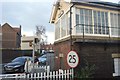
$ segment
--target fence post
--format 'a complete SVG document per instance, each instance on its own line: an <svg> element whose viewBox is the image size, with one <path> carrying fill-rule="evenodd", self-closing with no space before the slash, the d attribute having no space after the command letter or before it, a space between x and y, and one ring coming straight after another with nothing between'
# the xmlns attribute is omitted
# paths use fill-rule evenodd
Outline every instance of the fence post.
<svg viewBox="0 0 120 80"><path fill-rule="evenodd" d="M67 74L65 69L64 74L65 74L64 77L66 80L66 76Z"/></svg>
<svg viewBox="0 0 120 80"><path fill-rule="evenodd" d="M38 72L37 75L38 80L39 80L40 76L40 74Z"/></svg>
<svg viewBox="0 0 120 80"><path fill-rule="evenodd" d="M63 80L63 70L61 69L60 68L59 73L62 79Z"/></svg>
<svg viewBox="0 0 120 80"><path fill-rule="evenodd" d="M58 79L58 71L56 71L56 79Z"/></svg>
<svg viewBox="0 0 120 80"><path fill-rule="evenodd" d="M51 74L53 73L51 72L50 72L50 79L52 79L52 76L55 76Z"/></svg>
<svg viewBox="0 0 120 80"><path fill-rule="evenodd" d="M42 80L44 79L42 79L43 77L43 73L40 74L42 75L40 75Z"/></svg>
<svg viewBox="0 0 120 80"><path fill-rule="evenodd" d="M67 70L67 78L69 78L69 70Z"/></svg>
<svg viewBox="0 0 120 80"><path fill-rule="evenodd" d="M25 77L29 79L30 78L30 74L26 74L27 76Z"/></svg>
<svg viewBox="0 0 120 80"><path fill-rule="evenodd" d="M59 79L61 79L61 75L62 69L59 69Z"/></svg>
<svg viewBox="0 0 120 80"><path fill-rule="evenodd" d="M50 66L46 66L48 67L45 69L47 69L47 73L51 72L50 71Z"/></svg>
<svg viewBox="0 0 120 80"><path fill-rule="evenodd" d="M46 73L44 71L44 80L46 80Z"/></svg>
<svg viewBox="0 0 120 80"><path fill-rule="evenodd" d="M74 79L74 69L72 67L72 80Z"/></svg>
<svg viewBox="0 0 120 80"><path fill-rule="evenodd" d="M35 80L37 77L36 78L36 73L33 73L34 75Z"/></svg>
<svg viewBox="0 0 120 80"><path fill-rule="evenodd" d="M33 77L33 73L31 73L30 79L32 80Z"/></svg>
<svg viewBox="0 0 120 80"><path fill-rule="evenodd" d="M53 71L53 80L55 80L55 75L56 77L55 72L55 71Z"/></svg>

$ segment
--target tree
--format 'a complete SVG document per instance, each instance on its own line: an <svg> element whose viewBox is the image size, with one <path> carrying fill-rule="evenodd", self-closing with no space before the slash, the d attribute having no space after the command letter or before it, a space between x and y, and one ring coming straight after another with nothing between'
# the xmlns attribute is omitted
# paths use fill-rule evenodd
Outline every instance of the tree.
<svg viewBox="0 0 120 80"><path fill-rule="evenodd" d="M38 35L40 42L41 43L45 43L46 41L46 37L47 39L46 35L46 31L45 27L41 25L37 25L36 28L36 32L35 33L37 37Z"/></svg>
<svg viewBox="0 0 120 80"><path fill-rule="evenodd" d="M36 27L36 35L38 36L45 35L46 30L44 26L38 25Z"/></svg>
<svg viewBox="0 0 120 80"><path fill-rule="evenodd" d="M40 45L46 43L47 42L46 39L47 39L46 35L46 31L45 26L40 25L36 25L36 30L35 35L39 37L39 44L38 42L39 46L39 54L40 52Z"/></svg>

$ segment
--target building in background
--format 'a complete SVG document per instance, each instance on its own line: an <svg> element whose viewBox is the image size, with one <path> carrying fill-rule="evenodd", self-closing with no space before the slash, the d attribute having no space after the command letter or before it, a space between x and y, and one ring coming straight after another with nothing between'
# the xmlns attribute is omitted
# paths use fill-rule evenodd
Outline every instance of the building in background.
<svg viewBox="0 0 120 80"><path fill-rule="evenodd" d="M39 37L35 36L24 36L26 35L22 36L21 41L21 50L33 50L33 44L35 39ZM34 46L38 49L38 47L39 45Z"/></svg>
<svg viewBox="0 0 120 80"><path fill-rule="evenodd" d="M49 51L53 51L54 53L54 44L42 44L41 46L41 50Z"/></svg>
<svg viewBox="0 0 120 80"><path fill-rule="evenodd" d="M50 23L53 23L55 26L55 40L54 44L55 54L57 57L55 61L56 61L56 69L63 68L61 69L66 69L70 68L67 63L67 62L66 58L69 51L72 50L76 51L78 54L80 59L80 63L79 64L75 69L77 73L77 70L81 69L81 67L84 68L85 60L87 60L90 65L94 65L95 63L95 73L94 77L101 78L110 78L114 76L120 76L120 65L118 62L120 59L120 55L119 57L120 51L120 33L119 35L120 30L119 17L120 17L119 8L120 6L116 3L104 2L92 0L94 2L90 2L90 0L69 0L69 2L66 1L68 0L57 0L55 4L53 5L52 12L50 20ZM59 54L63 54L62 58L60 58ZM62 64L59 63L62 62Z"/></svg>
<svg viewBox="0 0 120 80"><path fill-rule="evenodd" d="M16 27L9 25L11 24L6 23L0 26L0 52L1 50L0 55L1 55L0 58L1 56L0 60L1 58L1 63L5 63L9 62L15 58L19 56L23 56L22 55L20 50L21 48L20 44L21 46L21 26L18 27L17 25Z"/></svg>
<svg viewBox="0 0 120 80"><path fill-rule="evenodd" d="M7 23L6 23L2 25L0 29L0 33L2 36L2 48L5 49L16 49L21 48L20 44L21 46L21 26L17 27L13 27Z"/></svg>

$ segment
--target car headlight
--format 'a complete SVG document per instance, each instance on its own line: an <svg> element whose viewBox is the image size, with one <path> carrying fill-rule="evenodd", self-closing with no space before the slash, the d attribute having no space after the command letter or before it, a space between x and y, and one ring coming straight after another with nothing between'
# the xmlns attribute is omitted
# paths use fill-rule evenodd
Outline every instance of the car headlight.
<svg viewBox="0 0 120 80"><path fill-rule="evenodd" d="M13 67L20 67L22 65L16 65Z"/></svg>

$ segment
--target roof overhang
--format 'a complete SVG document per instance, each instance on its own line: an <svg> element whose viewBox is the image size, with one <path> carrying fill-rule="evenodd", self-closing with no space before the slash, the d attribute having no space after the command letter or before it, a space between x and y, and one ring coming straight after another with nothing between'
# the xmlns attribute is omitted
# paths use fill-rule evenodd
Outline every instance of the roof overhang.
<svg viewBox="0 0 120 80"><path fill-rule="evenodd" d="M115 10L120 10L119 6L120 8L120 5L119 4L110 2L99 1L99 0L98 1L94 0L72 0L71 3L73 3L77 5L81 5L92 6L96 6L97 7L110 9Z"/></svg>
<svg viewBox="0 0 120 80"><path fill-rule="evenodd" d="M58 1L54 4L53 5L52 11L51 15L49 23L50 21L50 23L54 23L55 22L55 18L57 13L57 11L59 8L59 1Z"/></svg>

